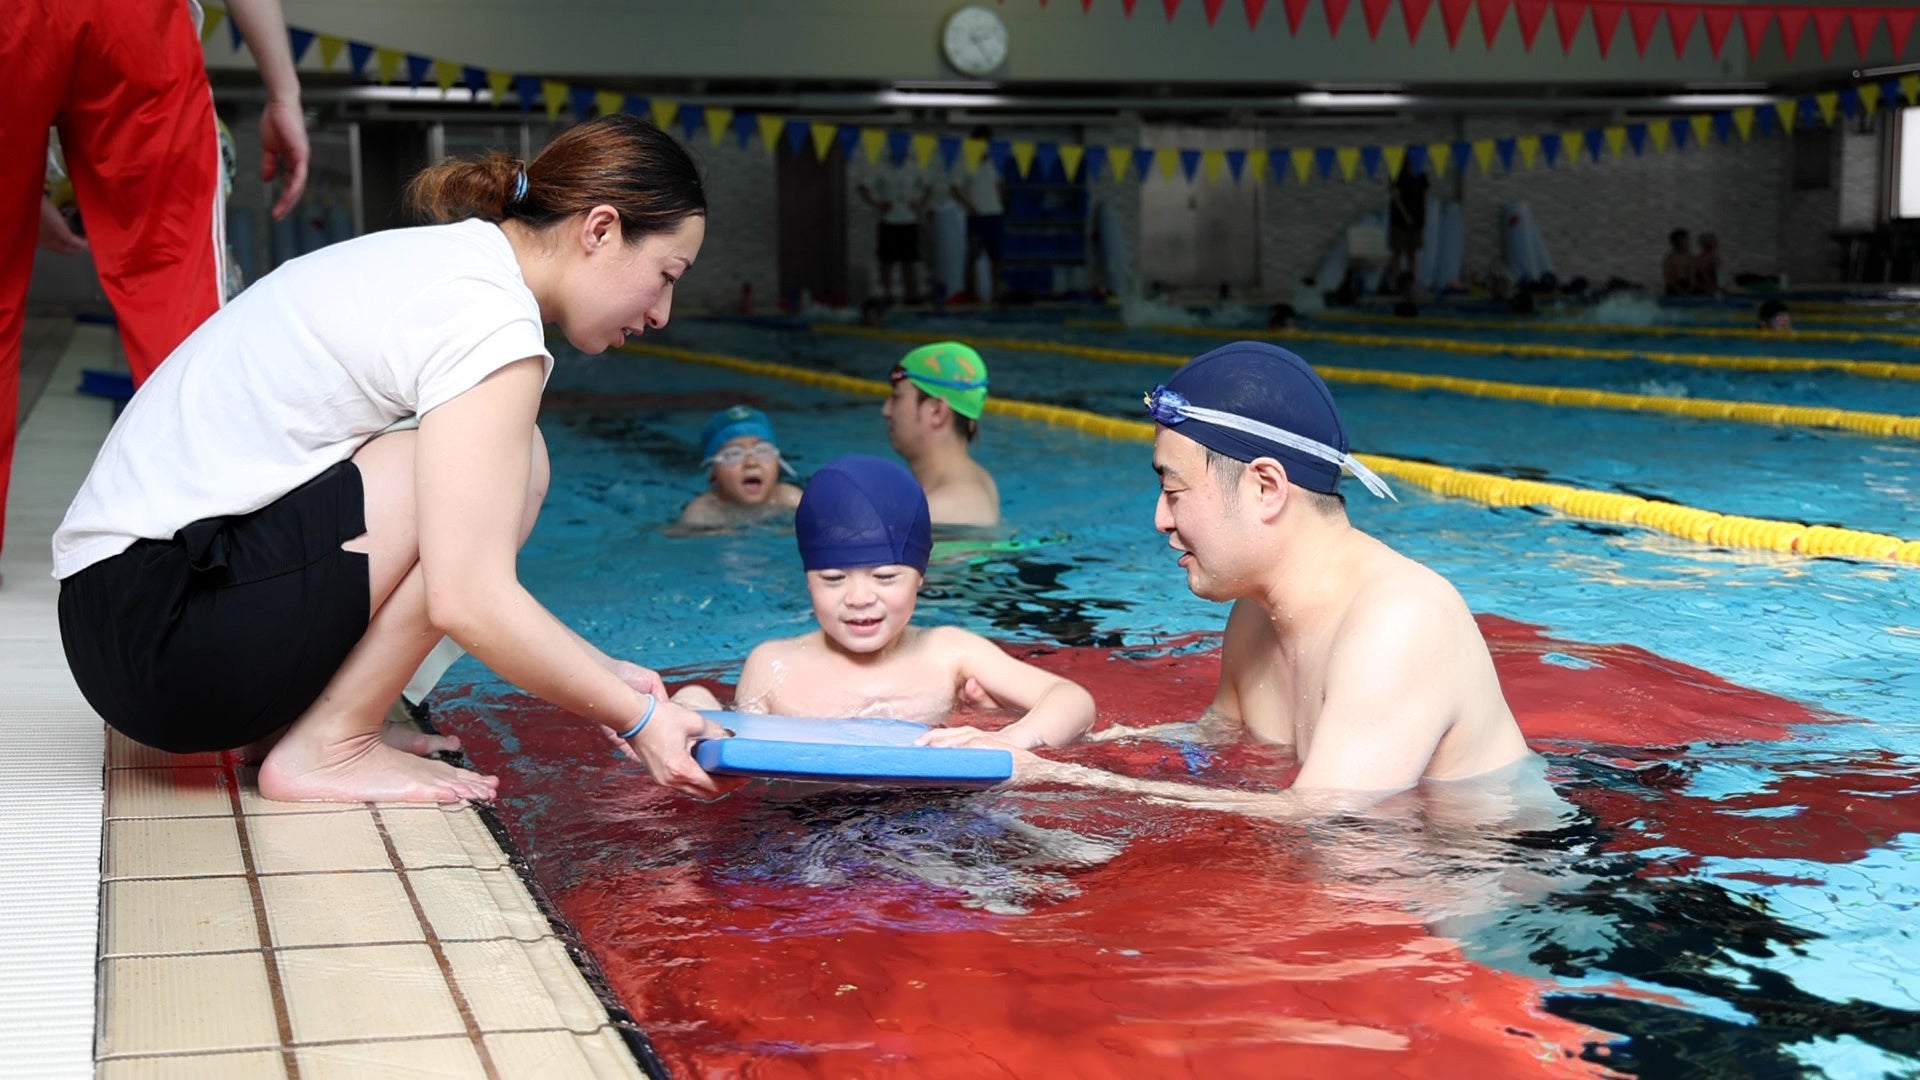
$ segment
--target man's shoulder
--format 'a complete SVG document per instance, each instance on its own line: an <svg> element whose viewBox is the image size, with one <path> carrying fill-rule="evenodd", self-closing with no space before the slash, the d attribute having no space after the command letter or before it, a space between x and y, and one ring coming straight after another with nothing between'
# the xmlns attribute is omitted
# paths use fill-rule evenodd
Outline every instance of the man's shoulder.
<svg viewBox="0 0 1920 1080"><path fill-rule="evenodd" d="M1375 555L1342 620L1344 627L1363 627L1375 631L1383 627L1399 627L1409 631L1430 629L1472 617L1457 589L1444 576L1422 563L1382 545Z"/></svg>

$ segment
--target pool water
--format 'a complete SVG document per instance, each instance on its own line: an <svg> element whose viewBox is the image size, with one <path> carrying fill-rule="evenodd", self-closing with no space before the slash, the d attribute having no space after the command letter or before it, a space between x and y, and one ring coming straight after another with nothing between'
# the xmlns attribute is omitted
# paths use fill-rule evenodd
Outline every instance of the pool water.
<svg viewBox="0 0 1920 1080"><path fill-rule="evenodd" d="M1492 509L1407 488L1384 504L1352 491L1354 522L1454 580L1481 619L1511 704L1544 761L1555 809L1488 829L1483 793L1410 793L1367 818L1299 826L1086 792L902 792L751 787L709 806L662 793L589 726L517 694L468 659L432 699L437 724L462 736L476 765L503 775L501 812L530 866L670 1070L682 1075L1241 1075L1291 1069L1456 1074L1904 1075L1920 1063L1920 712L1920 572L1883 565L1730 552L1520 508ZM801 473L843 452L888 453L878 401L663 359L562 356L543 413L555 484L519 565L535 596L606 651L723 688L754 643L813 625L791 535L771 526L722 537L674 538L661 530L703 485L695 439L708 414L739 399L768 409ZM990 416L977 450L1001 485L1008 523L1035 547L945 558L931 569L917 619L966 626L1094 691L1104 729L1192 718L1212 697L1223 609L1193 598L1152 520L1155 487L1146 447ZM1676 499L1717 511L1824 521L1916 537L1912 448L1897 440L1335 387L1359 449ZM1065 758L1146 777L1252 789L1285 785L1292 759L1259 747L1135 739L1084 744ZM1162 369L989 350L995 393L1131 416ZM906 344L720 322L682 322L663 337L679 346L881 377ZM1800 382L1667 367L1657 375L1698 396L1837 395L1830 403L1903 412L1916 386L1830 376ZM1322 356L1308 358L1541 381L1481 365L1614 380L1617 364L1528 362L1389 349ZM1209 341L1000 320L923 324L929 340L970 331L1193 353Z"/></svg>

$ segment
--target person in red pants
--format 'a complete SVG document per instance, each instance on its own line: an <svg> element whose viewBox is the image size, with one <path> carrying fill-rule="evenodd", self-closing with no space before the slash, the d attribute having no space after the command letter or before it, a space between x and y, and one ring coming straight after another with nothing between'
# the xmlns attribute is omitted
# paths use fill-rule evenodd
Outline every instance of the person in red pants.
<svg viewBox="0 0 1920 1080"><path fill-rule="evenodd" d="M4 545L4 510L16 431L24 308L36 243L57 251L89 250L115 314L135 384L140 383L223 302L224 222L219 212L221 168L213 103L198 32L199 8L182 0L11 0L0 10L0 152L0 545ZM283 181L273 216L285 217L304 189L309 151L288 38L278 0L228 0L228 10L255 58L270 96L259 129L265 157L263 179ZM83 242L42 200L49 134L57 127L86 236Z"/></svg>

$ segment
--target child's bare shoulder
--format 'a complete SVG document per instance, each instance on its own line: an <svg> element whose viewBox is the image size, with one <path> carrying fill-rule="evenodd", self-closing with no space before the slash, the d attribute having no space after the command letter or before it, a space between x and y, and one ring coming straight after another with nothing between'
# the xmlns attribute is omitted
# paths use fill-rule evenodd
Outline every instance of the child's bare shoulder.
<svg viewBox="0 0 1920 1080"><path fill-rule="evenodd" d="M778 505L791 508L798 506L803 493L801 488L793 484L783 483L777 488L776 497Z"/></svg>

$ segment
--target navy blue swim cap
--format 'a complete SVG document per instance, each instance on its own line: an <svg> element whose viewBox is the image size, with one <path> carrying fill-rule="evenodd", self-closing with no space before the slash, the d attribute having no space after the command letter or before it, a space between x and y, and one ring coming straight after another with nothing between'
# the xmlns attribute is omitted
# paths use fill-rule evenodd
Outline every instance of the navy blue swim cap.
<svg viewBox="0 0 1920 1080"><path fill-rule="evenodd" d="M1162 391L1178 395L1192 406L1227 413L1321 443L1345 455L1349 449L1348 436L1327 385L1302 358L1285 349L1265 342L1242 341L1228 344L1189 360L1166 381ZM1194 417L1169 421L1156 409L1156 421L1214 451L1244 463L1268 456L1284 464L1289 481L1307 490L1328 494L1337 492L1342 466L1269 439Z"/></svg>
<svg viewBox="0 0 1920 1080"><path fill-rule="evenodd" d="M928 503L920 484L907 469L892 461L864 455L848 455L833 460L815 472L805 488L795 515L795 530L802 561L807 570L852 569L904 564L925 573L933 541Z"/></svg>

